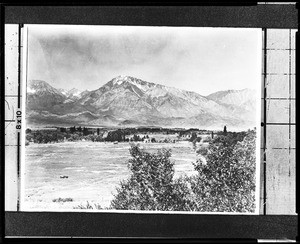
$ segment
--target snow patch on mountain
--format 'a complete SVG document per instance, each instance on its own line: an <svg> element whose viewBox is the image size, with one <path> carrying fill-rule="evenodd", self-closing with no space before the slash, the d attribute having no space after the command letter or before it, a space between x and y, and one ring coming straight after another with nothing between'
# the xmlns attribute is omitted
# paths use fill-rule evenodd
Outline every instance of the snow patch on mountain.
<svg viewBox="0 0 300 244"><path fill-rule="evenodd" d="M211 126L221 127L227 124L233 127L246 127L254 125L255 117L253 111L255 96L246 89L238 91L231 90L227 91L221 91L206 97L195 92L182 90L177 88L160 85L129 76L119 76L114 78L96 90L90 91L81 91L75 88L69 90L67 96L63 95L62 89L55 89L47 83L43 81L34 81L27 87L28 91L28 111L49 111L53 114L58 114L62 120L64 116L69 114L76 121L83 121L88 124L110 124L120 123L125 126L136 125L140 124L147 125L186 127L196 127L207 128ZM239 104L238 107L233 104ZM38 117L34 119L37 121Z"/></svg>
<svg viewBox="0 0 300 244"><path fill-rule="evenodd" d="M64 95L66 96L67 95L67 91L65 89L59 88L58 91L59 91Z"/></svg>
<svg viewBox="0 0 300 244"><path fill-rule="evenodd" d="M72 89L68 91L66 95L69 97L73 96L78 97L80 97L80 94L83 92L75 88L72 88Z"/></svg>

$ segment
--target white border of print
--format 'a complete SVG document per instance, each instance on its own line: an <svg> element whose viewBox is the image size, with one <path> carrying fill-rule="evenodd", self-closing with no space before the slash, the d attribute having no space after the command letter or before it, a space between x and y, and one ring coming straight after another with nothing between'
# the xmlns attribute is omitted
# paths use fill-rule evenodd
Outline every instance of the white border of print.
<svg viewBox="0 0 300 244"><path fill-rule="evenodd" d="M21 80L22 102L22 109L23 119L22 123L21 140L21 147L20 174L19 174L21 178L20 181L20 189L19 197L20 195L19 203L19 207L20 211L23 211L22 206L23 201L24 203L25 183L25 152L26 130L26 111L27 81L27 77L28 49L28 30L27 26L24 26L22 30L22 42L23 40L22 47L23 45L22 52L22 73Z"/></svg>
<svg viewBox="0 0 300 244"><path fill-rule="evenodd" d="M261 135L261 81L262 53L262 28L251 28L257 30L258 34L257 45L257 65L256 70L258 71L256 77L257 84L256 115L257 120L256 123L256 180L255 203L255 210L253 213L245 212L209 212L187 211L158 211L136 210L108 210L86 209L71 209L73 210L57 209L53 210L49 209L22 209L22 203L24 202L25 182L24 178L26 174L25 167L25 134L26 122L25 118L26 108L26 98L27 76L27 71L28 39L28 27L32 26L36 26L38 24L31 24L27 25L24 25L23 32L23 56L22 60L23 64L22 83L22 99L23 123L21 135L21 170L20 174L21 178L20 195L20 211L41 212L84 212L107 213L122 213L141 214L139 213L148 214L183 214L212 215L259 215L260 199L260 177L261 157L260 153ZM193 27L196 28L210 28L208 27ZM224 26L219 28L225 28ZM244 28L238 28L241 29L246 29Z"/></svg>

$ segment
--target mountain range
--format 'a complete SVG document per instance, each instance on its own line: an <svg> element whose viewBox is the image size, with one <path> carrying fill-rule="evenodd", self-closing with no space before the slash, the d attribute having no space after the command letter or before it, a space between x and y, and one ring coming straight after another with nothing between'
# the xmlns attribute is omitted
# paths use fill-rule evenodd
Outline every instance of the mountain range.
<svg viewBox="0 0 300 244"><path fill-rule="evenodd" d="M224 125L234 130L241 130L251 128L255 126L256 102L255 90L248 89L220 91L207 96L203 96L195 92L183 90L154 83L144 81L140 79L129 76L118 76L109 81L98 89L90 91L80 91L74 88L68 91L61 89L56 89L44 81L38 80L30 80L27 85L26 116L27 127L58 126L71 126L75 125L92 126L108 126L125 127L148 126L177 127L184 128L222 129Z"/></svg>

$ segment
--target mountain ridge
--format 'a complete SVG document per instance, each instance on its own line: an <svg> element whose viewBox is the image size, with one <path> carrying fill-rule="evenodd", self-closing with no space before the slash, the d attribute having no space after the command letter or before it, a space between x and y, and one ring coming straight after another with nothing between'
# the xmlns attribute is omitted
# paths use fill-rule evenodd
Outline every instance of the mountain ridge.
<svg viewBox="0 0 300 244"><path fill-rule="evenodd" d="M44 81L40 81L40 86L37 81L29 82L27 89L27 107L29 124L34 120L35 125L39 123L38 115L44 118L40 122L44 125L47 120L43 112L47 111L48 120L55 121L55 124L72 124L72 118L77 124L84 123L87 125L110 125L121 126L154 125L170 127L176 127L181 126L188 127L192 126L203 127L217 127L224 126L225 123L231 126L245 128L255 126L253 119L254 106L250 106L253 102L254 91L249 91L251 89L221 91L205 96L196 93L145 81L131 76L117 76L95 90L81 92L82 95L77 97L68 97L61 92ZM32 106L37 104L39 99L42 100L45 96L51 101L50 106L44 103L40 106ZM244 100L241 91L247 91L247 96ZM36 93L28 92L32 89L38 90L39 86L42 91L36 91ZM80 118L75 118L75 113L80 113ZM239 101L243 103L235 105L233 101ZM233 93L237 96L230 95L229 99L225 97ZM49 97L55 96L52 100ZM243 111L245 106L245 114Z"/></svg>

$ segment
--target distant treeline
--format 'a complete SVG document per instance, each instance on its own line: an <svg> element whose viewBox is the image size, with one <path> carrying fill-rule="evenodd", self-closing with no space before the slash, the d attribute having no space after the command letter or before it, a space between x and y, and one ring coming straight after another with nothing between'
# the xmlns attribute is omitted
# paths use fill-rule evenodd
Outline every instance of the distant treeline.
<svg viewBox="0 0 300 244"><path fill-rule="evenodd" d="M209 134L213 134L213 132L206 130L200 130L196 128L184 129L178 128L174 129L170 128L152 127L124 128L120 129L92 128L77 126L72 127L60 127L49 129L31 130L29 127L26 131L26 136L27 144L31 142L38 143L46 143L68 141L75 141L84 140L100 142L108 141L109 142L116 142L142 141L147 140L148 142L159 142L155 139L156 138L149 138L149 134L157 134L172 135L176 134L180 137L186 135L191 135L189 140L193 141L197 137L195 133ZM160 142L175 142L168 139L164 139L164 140L159 141ZM140 136L139 134L144 134L144 136Z"/></svg>

